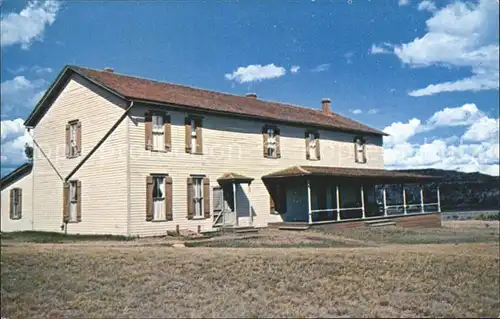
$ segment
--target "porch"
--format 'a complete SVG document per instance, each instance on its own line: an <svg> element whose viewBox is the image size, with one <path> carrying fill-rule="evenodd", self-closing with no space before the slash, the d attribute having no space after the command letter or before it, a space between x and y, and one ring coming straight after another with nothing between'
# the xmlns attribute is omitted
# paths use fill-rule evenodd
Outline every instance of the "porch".
<svg viewBox="0 0 500 319"><path fill-rule="evenodd" d="M342 223L359 221L369 223L378 221L391 223L394 217L400 217L416 215L436 214L441 212L439 186L431 182L437 180L433 177L387 170L303 166L297 166L267 175L262 178L271 196L271 213L281 215L284 223L299 225L311 225L329 223Z"/></svg>

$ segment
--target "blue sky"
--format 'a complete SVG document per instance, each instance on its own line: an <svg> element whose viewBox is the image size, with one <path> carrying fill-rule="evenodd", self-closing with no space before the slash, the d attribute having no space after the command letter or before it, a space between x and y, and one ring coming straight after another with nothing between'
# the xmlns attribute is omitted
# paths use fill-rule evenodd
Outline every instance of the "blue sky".
<svg viewBox="0 0 500 319"><path fill-rule="evenodd" d="M393 134L384 141L386 168L431 167L483 172L498 175L498 4L496 0L459 1L428 1L406 0L378 1L370 0L236 2L160 1L49 1L29 2L4 0L2 4L1 86L2 90L2 176L23 161L22 146L31 140L21 124L40 97L66 63L101 69L110 65L116 72L236 94L256 92L260 98L319 108L321 97L332 98L332 110Z"/></svg>

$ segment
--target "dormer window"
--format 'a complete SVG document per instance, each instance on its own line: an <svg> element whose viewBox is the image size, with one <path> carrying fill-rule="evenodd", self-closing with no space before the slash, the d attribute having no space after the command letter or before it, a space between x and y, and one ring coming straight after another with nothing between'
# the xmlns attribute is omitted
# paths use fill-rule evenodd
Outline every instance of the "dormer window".
<svg viewBox="0 0 500 319"><path fill-rule="evenodd" d="M364 138L360 136L356 136L354 139L355 157L355 162L358 163L365 163L367 162L366 153L366 142Z"/></svg>
<svg viewBox="0 0 500 319"><path fill-rule="evenodd" d="M271 126L267 125L263 127L263 145L264 157L269 158L281 158L280 145L280 134L279 129L275 126Z"/></svg>

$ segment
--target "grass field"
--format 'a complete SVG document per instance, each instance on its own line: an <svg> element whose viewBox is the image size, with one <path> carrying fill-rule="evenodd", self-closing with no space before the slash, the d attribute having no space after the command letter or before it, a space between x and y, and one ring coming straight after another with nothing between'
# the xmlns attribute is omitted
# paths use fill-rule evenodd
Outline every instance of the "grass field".
<svg viewBox="0 0 500 319"><path fill-rule="evenodd" d="M79 317L329 317L498 317L500 313L498 232L472 243L451 241L446 230L434 237L447 237L438 244L389 244L400 241L401 236L395 231L381 239L378 228L371 236L358 230L347 230L343 233L319 232L264 232L262 238L250 238L240 247L288 247L284 248L212 248L206 247L174 248L159 246L134 246L128 241L117 241L115 246L105 246L103 242L90 241L78 244L18 244L1 248L1 316L8 318L45 317L58 318ZM320 248L326 244L332 244L335 248ZM229 241L215 238L212 243ZM424 231L424 238L432 236ZM310 243L322 242L318 247Z"/></svg>

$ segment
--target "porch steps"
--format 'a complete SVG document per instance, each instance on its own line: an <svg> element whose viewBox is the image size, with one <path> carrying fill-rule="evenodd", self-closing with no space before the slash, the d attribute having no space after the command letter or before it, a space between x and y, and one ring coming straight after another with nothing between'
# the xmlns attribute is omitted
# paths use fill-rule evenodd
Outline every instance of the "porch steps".
<svg viewBox="0 0 500 319"><path fill-rule="evenodd" d="M258 229L253 226L226 226L222 227L224 232L228 232L236 234L241 234L254 233L258 232Z"/></svg>
<svg viewBox="0 0 500 319"><path fill-rule="evenodd" d="M392 226L396 225L396 223L390 219L377 219L379 220L365 221L365 226L372 227L379 227L388 226Z"/></svg>
<svg viewBox="0 0 500 319"><path fill-rule="evenodd" d="M280 230L286 230L303 231L309 229L309 225L282 225L277 228Z"/></svg>

